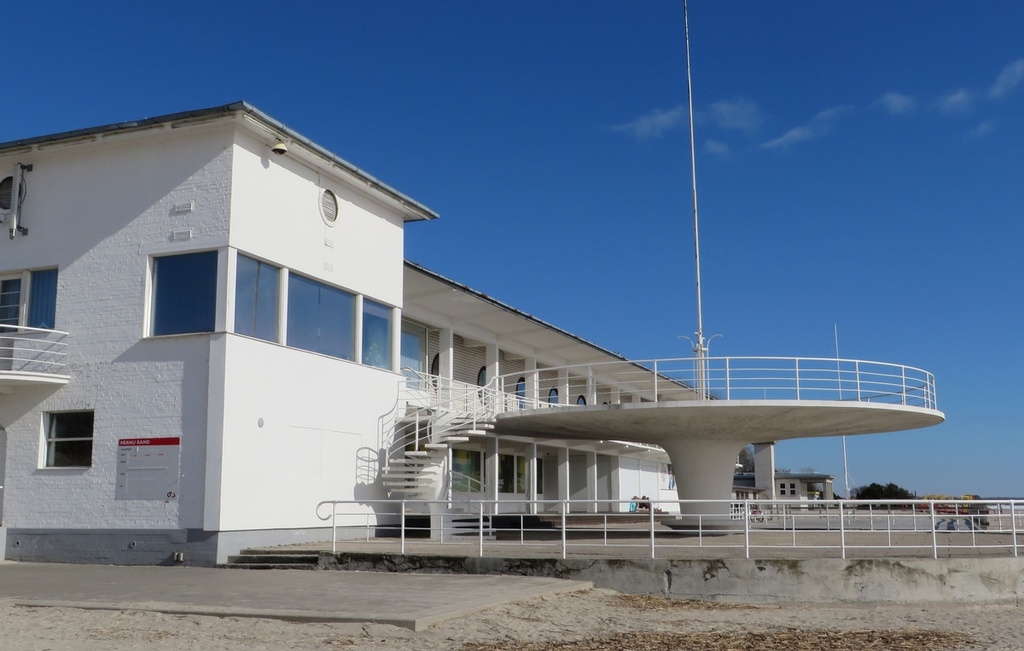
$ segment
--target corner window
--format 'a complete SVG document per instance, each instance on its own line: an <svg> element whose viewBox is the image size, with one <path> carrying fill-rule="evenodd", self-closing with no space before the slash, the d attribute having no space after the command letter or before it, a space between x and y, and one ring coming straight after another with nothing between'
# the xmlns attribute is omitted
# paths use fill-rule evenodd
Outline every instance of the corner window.
<svg viewBox="0 0 1024 651"><path fill-rule="evenodd" d="M288 316L287 345L347 360L353 360L354 344L354 295L344 291L292 273L288 280Z"/></svg>
<svg viewBox="0 0 1024 651"><path fill-rule="evenodd" d="M80 412L58 412L48 414L46 424L46 467L90 467L93 441L94 412L90 411Z"/></svg>
<svg viewBox="0 0 1024 651"><path fill-rule="evenodd" d="M362 343L362 363L369 366L387 369L391 369L391 319L392 311L390 307L364 298L363 304Z"/></svg>
<svg viewBox="0 0 1024 651"><path fill-rule="evenodd" d="M0 325L18 326L23 325L31 328L50 329L55 328L55 317L57 282L57 269L46 269L0 278ZM24 280L28 281L27 287Z"/></svg>
<svg viewBox="0 0 1024 651"><path fill-rule="evenodd" d="M11 278L0 279L0 325L4 325L15 326L20 325L21 301L21 277Z"/></svg>
<svg viewBox="0 0 1024 651"><path fill-rule="evenodd" d="M275 343L278 339L279 278L280 270L276 267L242 255L238 255L236 267L235 302L235 332Z"/></svg>
<svg viewBox="0 0 1024 651"><path fill-rule="evenodd" d="M193 333L213 332L215 327L217 268L217 251L202 252L154 258L153 297L153 336Z"/></svg>

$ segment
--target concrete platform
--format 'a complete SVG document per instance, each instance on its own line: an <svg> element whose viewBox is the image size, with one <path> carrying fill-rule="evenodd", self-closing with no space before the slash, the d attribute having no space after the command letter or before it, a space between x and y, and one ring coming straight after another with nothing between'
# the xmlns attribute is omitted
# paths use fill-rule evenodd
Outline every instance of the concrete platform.
<svg viewBox="0 0 1024 651"><path fill-rule="evenodd" d="M300 572L284 570L249 571L205 568L77 565L0 562L0 598L22 606L154 611L178 614L273 618L300 621L367 622L390 624L417 631L446 620L511 602L540 596L592 588L591 582L532 577L401 574L358 572Z"/></svg>

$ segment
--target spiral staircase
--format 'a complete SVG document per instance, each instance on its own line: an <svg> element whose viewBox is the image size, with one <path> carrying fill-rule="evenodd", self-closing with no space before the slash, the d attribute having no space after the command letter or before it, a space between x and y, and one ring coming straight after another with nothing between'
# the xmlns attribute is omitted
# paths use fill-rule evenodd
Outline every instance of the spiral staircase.
<svg viewBox="0 0 1024 651"><path fill-rule="evenodd" d="M450 451L453 445L469 441L471 437L485 435L494 429L494 418L501 410L502 396L490 388L410 372L404 382L394 409L380 418L379 428L384 464L381 470L382 483L391 497L399 499L432 500L448 499L450 491Z"/></svg>

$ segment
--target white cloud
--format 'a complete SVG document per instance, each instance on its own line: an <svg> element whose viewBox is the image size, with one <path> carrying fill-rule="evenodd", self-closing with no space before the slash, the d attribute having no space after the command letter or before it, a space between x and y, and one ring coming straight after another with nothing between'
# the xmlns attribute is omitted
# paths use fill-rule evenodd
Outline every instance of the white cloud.
<svg viewBox="0 0 1024 651"><path fill-rule="evenodd" d="M976 139L984 137L991 133L995 130L995 121L991 119L982 122L975 127L968 135L969 138Z"/></svg>
<svg viewBox="0 0 1024 651"><path fill-rule="evenodd" d="M1003 97L1024 81L1024 59L1019 59L1005 66L990 89L989 94L992 99Z"/></svg>
<svg viewBox="0 0 1024 651"><path fill-rule="evenodd" d="M725 158L731 155L731 148L726 143L713 139L709 139L704 144L704 151L721 158Z"/></svg>
<svg viewBox="0 0 1024 651"><path fill-rule="evenodd" d="M761 146L765 148L777 148L786 147L795 143L809 140L826 135L832 131L834 124L842 114L853 110L852 106L845 105L828 109L821 112L805 124L791 129L776 139L762 143Z"/></svg>
<svg viewBox="0 0 1024 651"><path fill-rule="evenodd" d="M744 98L736 98L732 100L722 100L709 105L707 112L708 118L719 128L729 130L741 130L749 132L757 131L763 121L763 117L759 108L755 102Z"/></svg>
<svg viewBox="0 0 1024 651"><path fill-rule="evenodd" d="M913 97L895 92L889 91L882 95L874 104L880 106L889 113L894 115L907 114L913 112L916 108L916 101Z"/></svg>
<svg viewBox="0 0 1024 651"><path fill-rule="evenodd" d="M642 141L659 137L684 121L687 116L687 108L684 104L666 111L656 108L648 114L628 123L613 126L611 130L627 133Z"/></svg>
<svg viewBox="0 0 1024 651"><path fill-rule="evenodd" d="M975 99L973 93L966 89L961 89L956 91L949 93L939 98L933 103L933 107L941 113L950 114L961 114L969 112L973 107Z"/></svg>

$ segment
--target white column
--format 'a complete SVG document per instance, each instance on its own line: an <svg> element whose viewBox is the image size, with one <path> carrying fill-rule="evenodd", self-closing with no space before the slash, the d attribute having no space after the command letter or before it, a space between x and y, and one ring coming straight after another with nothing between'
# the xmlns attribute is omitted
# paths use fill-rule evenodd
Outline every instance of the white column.
<svg viewBox="0 0 1024 651"><path fill-rule="evenodd" d="M588 365L587 374L587 391L586 393L587 405L598 405L597 394L597 383L593 375L593 368Z"/></svg>
<svg viewBox="0 0 1024 651"><path fill-rule="evenodd" d="M390 336L391 358L391 370L396 373L401 373L401 345L402 323L402 313L400 308L394 307L391 310L391 325Z"/></svg>
<svg viewBox="0 0 1024 651"><path fill-rule="evenodd" d="M354 317L353 360L357 363L362 363L363 324L363 296L360 294L356 294L353 301Z"/></svg>
<svg viewBox="0 0 1024 651"><path fill-rule="evenodd" d="M289 294L288 290L289 286L289 270L283 267L279 272L278 292L279 300L277 313L278 333L278 343L282 345L287 345L287 325L288 319L287 310Z"/></svg>
<svg viewBox="0 0 1024 651"><path fill-rule="evenodd" d="M449 328L443 328L439 330L439 376L450 380L454 378L454 331Z"/></svg>
<svg viewBox="0 0 1024 651"><path fill-rule="evenodd" d="M500 374L499 357L499 347L495 344L487 344L485 347L485 360L487 380L489 383ZM499 390L503 390L505 387L495 387Z"/></svg>
<svg viewBox="0 0 1024 651"><path fill-rule="evenodd" d="M570 498L569 469L569 448L558 448L557 452L558 474L558 500L567 500Z"/></svg>
<svg viewBox="0 0 1024 651"><path fill-rule="evenodd" d="M539 499L537 488L538 483L537 468L538 449L536 443L530 443L527 448L528 452L527 463L527 500L535 500ZM531 503L528 509L528 513L535 514L539 511L536 503Z"/></svg>
<svg viewBox="0 0 1024 651"><path fill-rule="evenodd" d="M616 386L611 388L611 404L620 404L622 401L620 388Z"/></svg>
<svg viewBox="0 0 1024 651"><path fill-rule="evenodd" d="M486 486L485 491L486 499L493 500L498 500L498 488L499 464L498 456L499 454L499 439L495 437L486 439L484 457L485 455L485 478ZM495 506L495 513L498 511Z"/></svg>
<svg viewBox="0 0 1024 651"><path fill-rule="evenodd" d="M586 454L587 471L586 469L586 494L588 500L597 500L598 469L597 464L597 453L589 450ZM597 503L589 503L586 510L591 513L598 513Z"/></svg>
<svg viewBox="0 0 1024 651"><path fill-rule="evenodd" d="M743 522L730 520L729 511L736 457L744 446L743 442L708 439L693 439L671 438L658 442L670 456L677 483L677 494L680 500L723 500L715 503L680 503L680 517L678 522L685 527L697 528L698 524L704 529L727 529L742 528Z"/></svg>
<svg viewBox="0 0 1024 651"><path fill-rule="evenodd" d="M539 385L536 358L530 357L526 357L525 362L526 394L530 406L535 405L539 402Z"/></svg>
<svg viewBox="0 0 1024 651"><path fill-rule="evenodd" d="M227 248L220 251L218 255L219 266L216 304L215 331L233 332L235 316L235 297L237 250L233 248Z"/></svg>
<svg viewBox="0 0 1024 651"><path fill-rule="evenodd" d="M562 368L558 370L558 379L559 401L560 404L575 404L575 397L569 395L569 377L567 369Z"/></svg>

